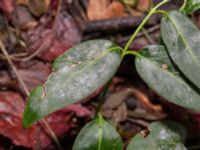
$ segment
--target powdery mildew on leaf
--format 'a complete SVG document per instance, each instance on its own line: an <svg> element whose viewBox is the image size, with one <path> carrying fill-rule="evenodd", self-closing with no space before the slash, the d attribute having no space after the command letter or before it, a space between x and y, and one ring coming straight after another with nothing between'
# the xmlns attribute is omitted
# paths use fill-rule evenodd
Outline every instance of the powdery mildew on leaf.
<svg viewBox="0 0 200 150"><path fill-rule="evenodd" d="M64 54L54 62L54 66L58 67L54 70L57 70L50 75L44 86L44 90L38 89L39 92L33 92L29 98L29 102L25 111L24 120L26 123L23 124L29 124L29 121L33 122L48 114L61 108L69 104L77 102L88 96L102 86L108 82L112 77L116 71L119 66L121 61L121 57L120 55L121 49L111 42L107 40L95 40L87 42L78 45L78 46L73 48L68 52ZM30 115L31 116L35 119L31 119ZM68 61L62 61L66 59ZM114 51L109 51L112 49ZM34 95L38 95L37 97Z"/></svg>
<svg viewBox="0 0 200 150"><path fill-rule="evenodd" d="M122 141L120 136L116 131L114 127L113 127L108 123L104 120L100 121L102 122L100 123L95 119L87 124L80 132L74 144L73 149L74 150L122 150Z"/></svg>
<svg viewBox="0 0 200 150"><path fill-rule="evenodd" d="M150 125L148 128L150 133L149 133L146 138L139 134L134 137L131 141L127 148L127 150L171 150L186 150L186 149L183 143L186 138L186 134L187 134L185 129L182 125L172 121L164 120L166 121L158 121L151 124Z"/></svg>
<svg viewBox="0 0 200 150"><path fill-rule="evenodd" d="M189 83L184 80L181 75L178 74L170 60L164 47L160 46L150 46L146 48L146 53L148 52L150 53L143 56L145 57L140 58L136 58L136 67L137 71L142 78L148 85L149 86L160 95L164 97L167 100L171 102L186 108L197 111L200 111L200 104L199 102L200 98L199 93L190 86ZM168 68L164 69L160 66L164 63L164 64L167 64ZM151 49L154 48L153 55L151 55ZM157 55L155 52L155 47L157 47Z"/></svg>
<svg viewBox="0 0 200 150"><path fill-rule="evenodd" d="M171 11L170 13L169 11L169 17L163 17L161 23L161 32L162 38L168 50L171 57L174 62L179 68L194 84L200 88L200 75L199 77L200 71L200 51L199 46L200 48L200 41L199 43L200 38L200 34L199 30L190 19L185 16L179 12L175 11Z"/></svg>

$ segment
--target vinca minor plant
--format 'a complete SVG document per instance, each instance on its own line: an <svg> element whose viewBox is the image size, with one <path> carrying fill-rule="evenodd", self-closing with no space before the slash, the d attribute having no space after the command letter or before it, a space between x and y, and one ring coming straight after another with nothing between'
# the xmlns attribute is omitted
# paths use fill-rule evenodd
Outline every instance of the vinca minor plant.
<svg viewBox="0 0 200 150"><path fill-rule="evenodd" d="M28 98L23 118L23 123L24 127L28 127L49 114L70 104L78 102L91 94L101 87L105 85L105 89L100 96L100 101L104 97L110 81L114 75L123 59L127 55L135 55L135 65L138 73L147 85L167 100L173 103L193 111L200 112L200 95L199 91L200 87L200 33L196 25L186 16L199 8L200 8L200 0L184 0L182 7L178 10L167 11L159 10L160 6L168 2L168 0L164 0L156 5L151 4L150 11L138 27L123 49L112 41L99 39L84 42L75 46L53 61L52 68L54 71L49 77L45 84L37 87L33 90ZM154 122L148 127L149 133L146 138L139 134L133 138L127 148L127 150L175 150L173 149L183 150L188 149L183 145L186 138L186 131L183 126L175 122L167 120ZM123 150L121 138L114 127L103 118L99 111L103 102L100 102L96 115L93 120L86 125L80 132L73 146L73 150ZM138 52L129 50L130 45L151 16L158 13L162 14L161 25L161 34L162 44L148 46L142 49Z"/></svg>

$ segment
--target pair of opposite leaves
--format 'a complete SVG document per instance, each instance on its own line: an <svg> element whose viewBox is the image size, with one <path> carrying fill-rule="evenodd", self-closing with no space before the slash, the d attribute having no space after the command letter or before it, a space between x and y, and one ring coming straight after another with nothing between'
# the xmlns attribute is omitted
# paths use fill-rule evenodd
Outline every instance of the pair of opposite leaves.
<svg viewBox="0 0 200 150"><path fill-rule="evenodd" d="M168 17L163 17L161 25L161 30L162 38L166 46L168 51L162 46L150 46L141 51L141 57L136 57L136 67L138 72L145 82L158 93L170 101L176 104L196 111L200 111L200 104L198 101L200 97L196 87L200 87L200 81L198 75L200 71L199 62L200 53L197 51L200 45L198 41L200 38L199 30L190 20L180 13L173 10L172 12L168 13ZM122 49L118 46L107 40L95 40L91 41L85 42L76 46L55 60L53 66L54 72L51 74L44 87L40 86L34 89L30 95L24 115L24 125L28 126L46 115L63 107L68 104L77 102L89 95L110 80L119 66L121 61L121 55ZM164 65L168 67L165 68L161 67ZM183 73L183 74L178 70L180 69ZM178 69L174 66L177 65ZM170 58L168 55L169 52Z"/></svg>
<svg viewBox="0 0 200 150"><path fill-rule="evenodd" d="M163 46L156 46L156 45L147 47L140 52L142 57L137 57L135 63L138 72L145 82L159 94L168 100L176 104L192 110L199 111L200 109L200 103L198 102L200 97L196 86L200 88L200 54L199 50L200 44L199 40L200 36L199 29L186 17L177 11L168 12L169 17L163 17L161 25L161 30L162 38L168 50L167 52ZM122 49L118 46L107 40L92 40L79 44L56 59L53 64L53 68L54 72L50 75L44 86L39 86L34 89L29 97L24 114L24 118L23 122L25 127L26 127L45 116L69 104L77 102L81 100L97 90L99 88L106 84L113 77L121 62L121 55ZM183 74L175 69L173 62L183 73ZM163 65L167 66L167 68L163 69ZM169 59L168 53L171 55Z"/></svg>

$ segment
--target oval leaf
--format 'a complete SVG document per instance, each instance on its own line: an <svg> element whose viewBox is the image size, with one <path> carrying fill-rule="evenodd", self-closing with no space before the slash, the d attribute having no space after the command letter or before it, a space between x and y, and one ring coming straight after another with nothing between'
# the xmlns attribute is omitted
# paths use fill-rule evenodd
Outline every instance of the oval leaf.
<svg viewBox="0 0 200 150"><path fill-rule="evenodd" d="M145 137L140 134L136 135L131 141L127 148L127 150L187 150L184 145L183 143L186 137L186 133L187 133L184 127L181 125L173 121L161 121L157 122L151 123L148 129L150 133Z"/></svg>
<svg viewBox="0 0 200 150"><path fill-rule="evenodd" d="M60 57L54 62L54 68L56 71L51 74L46 82L42 88L41 86L32 91L31 95L29 96L27 105L24 114L23 123L25 127L27 127L34 122L47 115L69 104L77 102L83 99L91 94L108 82L112 77L115 73L120 64L121 60L121 48L117 46L110 41L106 40L92 40L78 45L71 49Z"/></svg>
<svg viewBox="0 0 200 150"><path fill-rule="evenodd" d="M185 14L190 14L195 11L199 9L200 9L200 0L187 0L187 3L184 9L183 8L183 12L187 13Z"/></svg>
<svg viewBox="0 0 200 150"><path fill-rule="evenodd" d="M87 124L80 132L73 146L73 150L122 150L122 142L121 138L114 128L108 123L101 117L101 116Z"/></svg>
<svg viewBox="0 0 200 150"><path fill-rule="evenodd" d="M158 46L154 45L156 46L150 46L141 51L141 52L144 57L137 57L135 61L137 71L144 81L155 91L169 101L178 105L192 110L199 111L200 111L200 97L199 93L192 88L179 74L175 69L168 56L167 52L163 46Z"/></svg>
<svg viewBox="0 0 200 150"><path fill-rule="evenodd" d="M176 11L173 11L168 13L169 17L163 17L161 23L161 30L162 38L166 46L173 61L179 68L194 84L200 88L200 41L199 43L200 38L200 34L199 30L187 17L180 13Z"/></svg>

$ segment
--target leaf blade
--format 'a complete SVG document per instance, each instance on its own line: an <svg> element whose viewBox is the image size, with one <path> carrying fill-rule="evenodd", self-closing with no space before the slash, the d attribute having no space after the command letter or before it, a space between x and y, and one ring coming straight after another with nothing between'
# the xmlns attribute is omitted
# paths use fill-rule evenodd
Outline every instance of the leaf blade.
<svg viewBox="0 0 200 150"><path fill-rule="evenodd" d="M94 41L85 42L73 48L67 53L63 57L65 61L57 61L54 67L56 71L51 74L45 84L43 92L41 92L41 86L40 90L36 90L39 92L34 93L35 91L31 94L28 101L27 108L24 114L24 125L27 126L52 112L53 112L69 104L77 102L81 100L89 95L94 92L108 82L114 74L119 66L121 62L121 48L112 43L111 41L105 40L92 40ZM83 54L87 55L91 50L92 52L88 57L80 58ZM66 55L69 58L70 55L72 61L66 61ZM96 56L95 54L96 50L100 50L102 51L97 51ZM81 55L76 54L80 51ZM83 45L83 49L79 48ZM33 120L30 119L33 118Z"/></svg>
<svg viewBox="0 0 200 150"><path fill-rule="evenodd" d="M150 132L148 136L147 134L147 137L143 137L143 136L139 134L134 137L131 141L127 148L127 150L164 150L169 149L167 150L175 149L186 150L185 145L184 147L183 143L186 137L186 130L182 125L177 123L173 121L166 120L164 121L158 121L150 124L150 125L148 128Z"/></svg>
<svg viewBox="0 0 200 150"><path fill-rule="evenodd" d="M187 13L185 14L190 14L195 11L199 9L200 9L200 0L188 0L186 5L184 9L183 8L183 12Z"/></svg>
<svg viewBox="0 0 200 150"><path fill-rule="evenodd" d="M166 49L162 46L158 46L154 45L155 46L149 46L147 47L141 52L144 57L137 57L135 61L136 69L139 74L142 78L147 84L150 87L160 95L166 99L167 100L178 105L195 111L200 111L200 106L199 101L200 97L198 92L195 90L186 82L175 68L172 63L167 53ZM163 65L167 67L165 69Z"/></svg>
<svg viewBox="0 0 200 150"><path fill-rule="evenodd" d="M199 77L200 69L200 53L199 49L200 45L199 38L200 40L200 34L199 30L187 17L180 13L176 11L171 11L168 17L163 17L161 23L161 32L162 38L164 42L173 61L179 68L196 86L200 88L200 75Z"/></svg>
<svg viewBox="0 0 200 150"><path fill-rule="evenodd" d="M109 149L118 150L122 150L122 142L121 138L114 128L108 123L100 117L99 117L94 120L88 123L80 132L73 146L73 150L104 150Z"/></svg>

